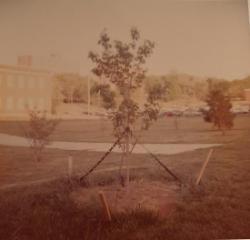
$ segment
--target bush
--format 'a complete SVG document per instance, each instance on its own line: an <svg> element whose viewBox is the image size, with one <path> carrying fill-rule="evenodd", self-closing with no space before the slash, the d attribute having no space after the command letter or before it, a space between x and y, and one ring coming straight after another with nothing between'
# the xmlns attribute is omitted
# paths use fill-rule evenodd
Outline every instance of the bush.
<svg viewBox="0 0 250 240"><path fill-rule="evenodd" d="M36 160L39 161L42 159L42 153L45 147L51 143L49 142L51 142L49 138L51 134L52 134L59 122L59 120L57 119L48 119L46 111L42 111L32 110L29 113L29 123L28 128L26 132L26 136L30 142L30 146L34 154Z"/></svg>
<svg viewBox="0 0 250 240"><path fill-rule="evenodd" d="M204 119L207 122L213 123L214 127L215 127L223 132L222 133L224 136L226 128L227 129L231 129L233 126L234 115L231 111L232 105L229 97L224 95L222 91L220 90L211 90L206 101L209 107L209 110L205 111L203 111Z"/></svg>

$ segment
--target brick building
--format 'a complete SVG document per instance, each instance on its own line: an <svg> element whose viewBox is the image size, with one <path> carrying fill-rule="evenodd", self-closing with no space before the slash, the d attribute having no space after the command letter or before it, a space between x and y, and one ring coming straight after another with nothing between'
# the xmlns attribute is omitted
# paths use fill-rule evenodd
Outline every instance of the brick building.
<svg viewBox="0 0 250 240"><path fill-rule="evenodd" d="M51 113L52 91L52 85L51 76L50 72L42 70L34 69L32 67L20 66L0 65L0 118L9 117L19 116L23 116L27 115L29 109L35 109L44 110Z"/></svg>

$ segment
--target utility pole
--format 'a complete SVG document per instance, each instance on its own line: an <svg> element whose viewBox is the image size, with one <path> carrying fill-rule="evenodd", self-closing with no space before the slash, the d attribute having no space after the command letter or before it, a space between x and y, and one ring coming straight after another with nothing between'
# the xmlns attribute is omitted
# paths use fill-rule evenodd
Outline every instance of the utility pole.
<svg viewBox="0 0 250 240"><path fill-rule="evenodd" d="M88 110L87 111L89 116L90 114L90 104L91 100L90 87L90 79L91 78L87 77L87 83L88 87L87 85L88 91Z"/></svg>
<svg viewBox="0 0 250 240"><path fill-rule="evenodd" d="M101 88L98 92L98 108L100 111L101 107ZM101 84L102 86L104 82L103 77L102 75L100 80Z"/></svg>
<svg viewBox="0 0 250 240"><path fill-rule="evenodd" d="M250 24L250 0L248 0L248 12L249 22L249 26Z"/></svg>

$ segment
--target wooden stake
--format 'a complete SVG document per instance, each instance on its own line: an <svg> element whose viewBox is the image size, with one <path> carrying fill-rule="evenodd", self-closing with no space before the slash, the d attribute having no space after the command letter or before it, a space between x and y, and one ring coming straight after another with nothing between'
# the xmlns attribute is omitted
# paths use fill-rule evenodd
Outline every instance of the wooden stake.
<svg viewBox="0 0 250 240"><path fill-rule="evenodd" d="M204 163L203 164L197 179L196 181L196 185L199 185L201 179L204 173L204 172L209 160L210 160L211 156L213 152L213 149L210 149L210 150Z"/></svg>
<svg viewBox="0 0 250 240"><path fill-rule="evenodd" d="M111 221L111 215L109 206L106 198L103 192L101 191L99 191L99 195L103 208L105 217L107 221Z"/></svg>
<svg viewBox="0 0 250 240"><path fill-rule="evenodd" d="M125 185L128 191L129 186L130 176L129 161L129 156L130 152L129 154L130 139L128 135L126 138L126 144L125 149L126 147L125 152L126 150L125 155L125 157L127 166L126 171L126 181Z"/></svg>
<svg viewBox="0 0 250 240"><path fill-rule="evenodd" d="M68 177L71 182L72 177L73 167L73 159L71 155L69 155L68 160Z"/></svg>

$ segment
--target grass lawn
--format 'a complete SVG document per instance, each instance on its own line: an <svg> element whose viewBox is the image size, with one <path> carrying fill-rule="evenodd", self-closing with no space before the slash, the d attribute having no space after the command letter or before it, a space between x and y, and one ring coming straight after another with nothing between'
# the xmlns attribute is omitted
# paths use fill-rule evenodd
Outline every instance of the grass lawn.
<svg viewBox="0 0 250 240"><path fill-rule="evenodd" d="M102 154L84 151L80 152L56 150L47 150L44 154L44 159L40 162L34 162L29 150L30 149L0 146L0 153L1 185L11 184L53 177L60 178L46 183L1 189L0 200L0 239L21 239L25 240L34 239L171 239L215 239L250 238L250 174L250 118L243 116L236 119L235 129L231 131L225 136L211 130L209 125L203 123L201 119L195 118L180 119L180 130L175 130L171 122L161 120L147 133L143 137L142 142L154 142L225 143L220 147L216 148L203 177L201 187L194 187L193 182L209 150L200 150L168 156L160 156L161 160L175 173L179 176L186 185L181 192L181 200L177 204L174 212L164 220L155 213L144 209L114 215L111 224L103 220L99 204L93 204L80 209L70 198L71 192L78 188L77 184L70 185L65 178L67 171L67 154L74 154L74 173L78 174L86 171ZM103 124L103 132L98 131L98 122L88 122L82 123L78 121L72 122L68 121L61 124L52 138L57 140L78 141L90 138L90 141L111 141L109 124ZM160 181L166 184L173 181L147 154L136 154L131 159L131 164L149 167L145 170L132 171L132 179L142 178ZM90 186L113 184L117 179L117 173L97 173L89 178ZM0 132L7 132L18 135L22 134L16 123L1 122L0 127ZM119 166L119 154L112 154L99 168Z"/></svg>
<svg viewBox="0 0 250 240"><path fill-rule="evenodd" d="M214 143L229 142L239 138L246 129L250 129L250 123L249 125L250 115L243 115L236 118L234 129L228 132L226 137L222 136L221 133L212 129L211 124L205 123L201 117L181 117L178 121L179 130L176 130L174 120L172 117L159 119L148 131L141 134L141 141L147 143ZM97 142L113 142L114 140L112 136L112 127L110 122L104 119L98 120L73 120L61 121L51 138L52 140L61 141L74 141ZM25 128L27 128L27 122L15 121L8 122L4 121L0 121L0 133L6 133L20 136L24 136Z"/></svg>

